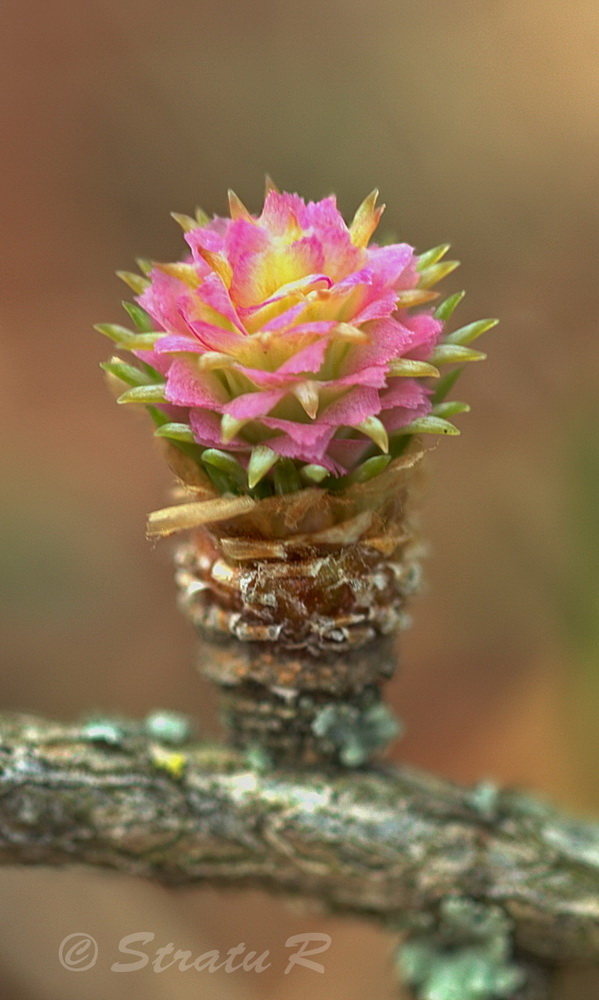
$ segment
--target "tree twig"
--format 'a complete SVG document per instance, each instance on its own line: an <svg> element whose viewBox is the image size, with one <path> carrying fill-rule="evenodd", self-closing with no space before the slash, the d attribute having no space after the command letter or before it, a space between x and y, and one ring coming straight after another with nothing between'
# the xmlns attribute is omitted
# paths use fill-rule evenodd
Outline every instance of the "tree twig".
<svg viewBox="0 0 599 1000"><path fill-rule="evenodd" d="M27 716L0 716L0 864L85 865L103 866L177 886L201 882L239 887L252 885L318 898L336 911L361 915L415 934L435 927L443 901L455 895L502 907L513 922L516 948L537 961L599 961L599 825L569 819L526 795L482 787L469 790L404 767L361 770L271 770L253 767L244 755L221 746L190 742L176 748L156 741L133 723L116 730L53 723Z"/></svg>

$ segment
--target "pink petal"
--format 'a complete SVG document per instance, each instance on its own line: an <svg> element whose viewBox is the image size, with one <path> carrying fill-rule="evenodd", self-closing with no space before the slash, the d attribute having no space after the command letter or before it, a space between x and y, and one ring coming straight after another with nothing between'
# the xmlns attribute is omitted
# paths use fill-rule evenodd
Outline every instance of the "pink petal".
<svg viewBox="0 0 599 1000"><path fill-rule="evenodd" d="M324 255L324 269L336 282L359 269L364 257L363 250L353 245L348 228L337 207L335 196L330 196L320 201L308 203L298 217L302 228L309 231L313 230L319 239Z"/></svg>
<svg viewBox="0 0 599 1000"><path fill-rule="evenodd" d="M306 303L303 301L295 304L260 327L263 330L277 330L288 325L293 323L306 309ZM257 311L255 307L247 310L239 310L241 317L250 316L255 320ZM263 305L260 305L259 309L263 309Z"/></svg>
<svg viewBox="0 0 599 1000"><path fill-rule="evenodd" d="M234 354L242 348L247 338L234 331L227 330L202 321L189 320L189 325L196 337L198 342L207 351L216 351Z"/></svg>
<svg viewBox="0 0 599 1000"><path fill-rule="evenodd" d="M263 387L282 387L290 385L298 381L297 376L302 373L311 373L318 372L329 344L326 340L322 339L299 350L276 370L271 371L246 365L236 365L236 370L250 379L257 385Z"/></svg>
<svg viewBox="0 0 599 1000"><path fill-rule="evenodd" d="M394 312L397 302L397 293L395 286L411 264L413 257L413 250L408 244L398 244L385 247L370 247L367 252L367 266L352 274L335 286L335 292L352 291L343 310L343 319L350 319L357 324L389 316Z"/></svg>
<svg viewBox="0 0 599 1000"><path fill-rule="evenodd" d="M414 257L411 263L408 264L394 285L394 287L397 291L401 291L415 288L417 286L419 279L419 275L416 266L416 260Z"/></svg>
<svg viewBox="0 0 599 1000"><path fill-rule="evenodd" d="M370 320L388 317L394 312L397 302L397 294L393 289L387 288L376 282L374 272L369 269L363 269L350 275L344 280L333 286L331 296L340 301L338 316L340 320L353 323L357 325Z"/></svg>
<svg viewBox="0 0 599 1000"><path fill-rule="evenodd" d="M324 339L320 339L300 350L285 362L277 371L278 374L293 374L305 372L315 373L318 372L322 364L328 346L328 341Z"/></svg>
<svg viewBox="0 0 599 1000"><path fill-rule="evenodd" d="M291 374L282 374L278 371L273 372L241 365L235 365L235 370L246 377L258 387L266 389L274 389L285 388L292 385L298 381L298 376Z"/></svg>
<svg viewBox="0 0 599 1000"><path fill-rule="evenodd" d="M282 456L306 462L319 464L335 475L342 475L345 470L326 452L326 441L324 440L316 446L302 444L284 435L267 439L263 443Z"/></svg>
<svg viewBox="0 0 599 1000"><path fill-rule="evenodd" d="M303 229L313 229L318 233L327 229L343 229L349 235L348 229L337 207L335 195L331 195L318 202L310 202L302 206L296 214L299 222Z"/></svg>
<svg viewBox="0 0 599 1000"><path fill-rule="evenodd" d="M252 419L262 417L270 411L286 395L285 390L277 389L242 394L223 406L223 412L239 419Z"/></svg>
<svg viewBox="0 0 599 1000"><path fill-rule="evenodd" d="M381 394L381 406L384 410L399 406L414 409L419 407L428 403L428 390L415 379L405 378L391 378L389 381L389 388Z"/></svg>
<svg viewBox="0 0 599 1000"><path fill-rule="evenodd" d="M212 372L200 372L190 359L176 358L169 369L165 394L168 401L180 406L203 407L220 410L227 398L227 394L222 384Z"/></svg>
<svg viewBox="0 0 599 1000"><path fill-rule="evenodd" d="M298 336L313 335L325 335L331 333L338 324L336 320L321 320L319 321L310 321L303 323L297 324L281 329L278 333L277 340L281 340L291 339ZM260 332L270 332L270 324L267 324Z"/></svg>
<svg viewBox="0 0 599 1000"><path fill-rule="evenodd" d="M363 328L368 337L367 342L352 344L341 369L341 374L345 374L373 364L386 365L389 361L402 355L412 342L412 333L404 326L395 319L388 317L370 323Z"/></svg>
<svg viewBox="0 0 599 1000"><path fill-rule="evenodd" d="M274 330L283 328L292 323L306 311L308 303L302 296L295 293L274 298L272 302L247 309L240 309L239 314L250 333L258 332L262 330Z"/></svg>
<svg viewBox="0 0 599 1000"><path fill-rule="evenodd" d="M249 254L259 254L267 250L271 244L271 239L267 231L256 222L252 222L246 219L239 219L230 223L228 227L224 247L227 258L234 269L240 257Z"/></svg>
<svg viewBox="0 0 599 1000"><path fill-rule="evenodd" d="M196 441L205 447L211 447L222 448L223 444L221 432L221 421L218 415L208 410L200 409L190 409L189 414L189 421ZM250 446L237 435L225 445L227 450L246 450Z"/></svg>
<svg viewBox="0 0 599 1000"><path fill-rule="evenodd" d="M385 387L387 383L387 372L386 365L371 365L335 380L331 380L325 384L329 386L350 386L355 385L362 386L366 386L378 389Z"/></svg>
<svg viewBox="0 0 599 1000"><path fill-rule="evenodd" d="M203 281L196 294L201 304L205 304L229 322L243 334L247 333L237 313L222 279L212 271Z"/></svg>
<svg viewBox="0 0 599 1000"><path fill-rule="evenodd" d="M389 410L382 411L380 418L388 431L391 432L409 424L415 418L427 415L430 411L431 405L429 400L425 400L421 405L415 408L407 408L399 406Z"/></svg>
<svg viewBox="0 0 599 1000"><path fill-rule="evenodd" d="M367 266L373 271L375 283L381 287L395 287L403 274L413 261L413 248L407 244L394 244L383 247L373 246L367 249Z"/></svg>
<svg viewBox="0 0 599 1000"><path fill-rule="evenodd" d="M200 227L185 234L185 239L192 251L194 260L203 261L200 250L207 250L214 253L221 253L225 244L225 234L214 229L206 227Z"/></svg>
<svg viewBox="0 0 599 1000"><path fill-rule="evenodd" d="M340 292L352 291L356 286L369 286L374 284L374 273L372 269L368 267L365 267L353 272L336 284L336 290Z"/></svg>
<svg viewBox="0 0 599 1000"><path fill-rule="evenodd" d="M154 268L151 275L151 284L136 300L149 314L156 323L157 328L184 334L188 332L187 325L181 314L181 303L189 297L190 289L184 282Z"/></svg>
<svg viewBox="0 0 599 1000"><path fill-rule="evenodd" d="M171 364L171 360L162 356L155 350L133 350L131 353L136 357L151 366L161 374L166 375Z"/></svg>
<svg viewBox="0 0 599 1000"><path fill-rule="evenodd" d="M265 427L283 431L288 438L304 447L316 449L327 444L334 433L334 429L319 422L301 423L280 418L266 417L261 422ZM315 461L315 459L309 458L305 461Z"/></svg>
<svg viewBox="0 0 599 1000"><path fill-rule="evenodd" d="M418 360L427 360L440 337L443 327L442 321L435 319L431 312L425 312L414 315L408 315L402 311L400 320L411 333L411 348L405 353L406 357Z"/></svg>
<svg viewBox="0 0 599 1000"><path fill-rule="evenodd" d="M299 220L305 207L304 201L296 194L280 193L270 190L266 196L262 213L258 221L263 226L271 233L277 236L284 235L295 221Z"/></svg>
<svg viewBox="0 0 599 1000"><path fill-rule="evenodd" d="M324 269L336 282L344 279L352 273L358 271L364 262L364 249L354 246L347 230L342 233L329 229L324 233L320 232L319 236L325 257Z"/></svg>
<svg viewBox="0 0 599 1000"><path fill-rule="evenodd" d="M374 289L370 289L364 296L355 313L352 322L358 325L368 321L389 317L395 311L397 303L397 293L393 290L386 289L381 291Z"/></svg>
<svg viewBox="0 0 599 1000"><path fill-rule="evenodd" d="M368 417L378 413L381 407L379 393L373 388L360 386L349 389L344 395L330 404L318 418L318 423L340 426L354 426L360 423Z"/></svg>
<svg viewBox="0 0 599 1000"><path fill-rule="evenodd" d="M185 352L198 353L205 353L206 347L197 338L190 334L186 336L178 334L167 334L156 342L154 350L158 355L163 355L169 353Z"/></svg>
<svg viewBox="0 0 599 1000"><path fill-rule="evenodd" d="M275 329L285 325L286 321L291 322L293 317L304 312L311 304L306 297L307 292L312 290L327 291L331 284L331 280L328 276L319 274L305 276L282 287L270 298L251 307L240 309L239 314L244 320L249 331L256 332L261 329Z"/></svg>

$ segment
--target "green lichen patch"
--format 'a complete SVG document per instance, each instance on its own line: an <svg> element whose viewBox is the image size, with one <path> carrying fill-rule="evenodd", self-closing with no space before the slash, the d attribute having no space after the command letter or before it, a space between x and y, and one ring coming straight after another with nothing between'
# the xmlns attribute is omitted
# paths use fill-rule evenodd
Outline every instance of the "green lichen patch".
<svg viewBox="0 0 599 1000"><path fill-rule="evenodd" d="M312 732L336 752L340 763L348 767L357 767L363 765L401 734L402 727L399 721L385 704L377 701L366 706L360 706L344 702L325 705L316 715L312 725Z"/></svg>
<svg viewBox="0 0 599 1000"><path fill-rule="evenodd" d="M526 976L513 959L510 921L500 908L487 906L466 898L449 898L441 905L438 927L429 934L415 937L402 944L397 953L397 968L404 981L417 991L419 1000L501 1000L510 996L523 985Z"/></svg>

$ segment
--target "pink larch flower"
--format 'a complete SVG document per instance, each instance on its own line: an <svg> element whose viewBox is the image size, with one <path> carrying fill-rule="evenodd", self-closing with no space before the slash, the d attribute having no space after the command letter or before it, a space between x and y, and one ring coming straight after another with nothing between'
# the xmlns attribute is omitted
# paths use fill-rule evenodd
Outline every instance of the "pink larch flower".
<svg viewBox="0 0 599 1000"><path fill-rule="evenodd" d="M283 468L297 480L335 484L333 478L356 472L374 454L397 455L411 433L426 431L458 432L444 417L465 408L464 404L446 404L431 415L434 403L428 380L438 375L435 363L483 357L463 345L492 323L471 324L440 347L444 322L461 296L452 296L438 310L410 311L436 297L429 287L458 265L454 262L438 262L448 247L442 246L418 258L406 243L382 246L369 243L385 206L376 207L376 191L363 202L348 228L332 196L313 204L269 186L261 214L253 217L234 194L230 193L230 219L176 216L183 226L189 252L182 263L145 265L147 278L123 275L140 295L128 310L142 332L135 334L120 327L99 327L144 363L142 371L115 360L105 367L133 387L120 399L150 405L159 425L158 434L195 448L195 454L224 473L224 489L231 485L230 471L238 469L237 488L252 489L265 477L267 482ZM370 464L371 475L385 466L382 460Z"/></svg>

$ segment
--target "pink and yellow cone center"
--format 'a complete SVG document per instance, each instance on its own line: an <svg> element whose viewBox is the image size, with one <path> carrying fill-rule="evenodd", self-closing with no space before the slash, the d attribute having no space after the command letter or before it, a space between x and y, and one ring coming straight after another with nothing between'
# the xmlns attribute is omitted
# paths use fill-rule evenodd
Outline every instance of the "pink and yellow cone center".
<svg viewBox="0 0 599 1000"><path fill-rule="evenodd" d="M427 308L412 312L435 297L429 286L456 266L453 262L435 264L445 248L424 267L411 246L401 243L382 246L370 242L382 214L374 193L363 202L349 227L344 221L332 196L315 203L269 188L260 216L253 216L231 192L231 218L175 217L182 223L189 252L181 263L150 265L146 279L136 278L137 304L150 316L153 330L144 341L123 343L154 373L159 390L135 389L123 401L149 402L202 449L216 449L233 454L248 474L250 488L282 458L336 477L356 469L370 454L388 452L390 441L431 412L431 393L422 377L439 374L430 364L443 332L443 320Z"/></svg>

